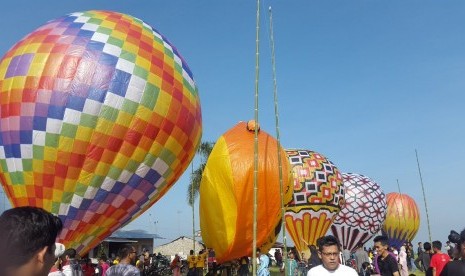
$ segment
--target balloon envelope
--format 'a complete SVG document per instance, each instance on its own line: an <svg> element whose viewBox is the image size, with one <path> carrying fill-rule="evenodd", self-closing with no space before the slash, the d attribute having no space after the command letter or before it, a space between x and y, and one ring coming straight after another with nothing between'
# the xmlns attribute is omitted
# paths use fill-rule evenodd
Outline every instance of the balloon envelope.
<svg viewBox="0 0 465 276"><path fill-rule="evenodd" d="M383 234L388 237L390 245L399 248L405 241L412 241L418 231L420 224L420 214L416 203L413 198L405 194L395 193L389 193L387 196L387 210L386 219L383 225L382 230Z"/></svg>
<svg viewBox="0 0 465 276"><path fill-rule="evenodd" d="M220 263L246 256L252 255L253 235L254 149L254 132L248 131L246 123L242 122L229 130L218 139L208 159L202 178L200 188L200 222L202 237L207 247L215 249L216 260ZM281 204L277 141L263 130L259 132L258 138L257 217L257 247L269 248L275 242L281 219ZM291 186L292 178L284 149L278 150L282 160L283 191L285 203L290 201L292 194Z"/></svg>
<svg viewBox="0 0 465 276"><path fill-rule="evenodd" d="M344 194L344 187L342 181L342 176L338 169L334 164L321 154L308 150L286 150L292 169L294 180L293 191L294 189L293 199L286 209L285 218L286 228L299 252L304 252L306 256L310 256L308 245L316 244L317 239L325 235L331 224L335 215L339 212L343 204Z"/></svg>
<svg viewBox="0 0 465 276"><path fill-rule="evenodd" d="M334 236L338 238L343 248L351 251L359 244L363 244L370 239L373 235L379 231L385 219L386 213L386 197L380 186L368 177L362 175L350 173L342 173L345 191L345 195L344 206L336 216L331 226L331 230Z"/></svg>
<svg viewBox="0 0 465 276"><path fill-rule="evenodd" d="M187 64L167 39L143 21L128 15L106 11L86 11L72 14L50 21L28 35L9 50L0 62L0 180L13 206L38 206L59 215L65 225L59 239L68 247L74 247L82 254L97 245L114 231L133 220L157 201L177 180L193 158L201 136L201 112L197 89Z"/></svg>

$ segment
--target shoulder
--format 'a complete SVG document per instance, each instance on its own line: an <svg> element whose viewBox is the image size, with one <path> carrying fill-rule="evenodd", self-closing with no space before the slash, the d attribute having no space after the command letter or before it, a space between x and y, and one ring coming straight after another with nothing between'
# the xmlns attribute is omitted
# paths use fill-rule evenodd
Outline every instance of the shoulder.
<svg viewBox="0 0 465 276"><path fill-rule="evenodd" d="M312 275L317 275L317 273L322 273L320 272L324 271L324 269L322 265L318 265L314 267L309 270L308 274L309 276Z"/></svg>
<svg viewBox="0 0 465 276"><path fill-rule="evenodd" d="M352 275L358 276L358 273L352 268L348 266L340 264L337 270L337 271L343 273L343 275L353 276Z"/></svg>

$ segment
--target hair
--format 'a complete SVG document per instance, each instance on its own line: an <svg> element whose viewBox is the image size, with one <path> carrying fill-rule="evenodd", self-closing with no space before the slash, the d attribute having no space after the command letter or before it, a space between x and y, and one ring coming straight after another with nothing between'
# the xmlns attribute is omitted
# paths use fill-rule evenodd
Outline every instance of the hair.
<svg viewBox="0 0 465 276"><path fill-rule="evenodd" d="M69 248L67 249L66 249L62 255L62 258L66 258L66 256L68 256L70 260L71 259L75 259L77 254L76 250L73 248Z"/></svg>
<svg viewBox="0 0 465 276"><path fill-rule="evenodd" d="M378 236L374 238L374 242L377 243L375 242L379 242L384 246L388 245L388 240L387 236L381 235L382 236Z"/></svg>
<svg viewBox="0 0 465 276"><path fill-rule="evenodd" d="M108 261L107 260L107 256L104 254L102 254L99 259L103 261L104 262Z"/></svg>
<svg viewBox="0 0 465 276"><path fill-rule="evenodd" d="M323 251L323 247L327 246L331 246L335 245L337 246L339 251L341 250L341 247L338 239L335 237L331 235L327 235L327 236L322 237L317 241L318 243L319 251L321 252Z"/></svg>
<svg viewBox="0 0 465 276"><path fill-rule="evenodd" d="M119 249L118 254L122 260L123 259L124 259L128 257L133 250L133 246L131 245L124 245L123 247Z"/></svg>
<svg viewBox="0 0 465 276"><path fill-rule="evenodd" d="M366 270L370 265L370 263L368 262L363 262L362 265L363 270Z"/></svg>
<svg viewBox="0 0 465 276"><path fill-rule="evenodd" d="M432 242L432 247L440 250L442 249L442 243L439 241L437 240Z"/></svg>
<svg viewBox="0 0 465 276"><path fill-rule="evenodd" d="M191 249L190 251L190 255L194 255L194 250Z"/></svg>
<svg viewBox="0 0 465 276"><path fill-rule="evenodd" d="M62 220L41 208L27 206L25 207L18 207L5 211L0 217L0 269L6 269L14 267L19 267L25 264L40 250L47 246L48 248L47 253L54 254L53 250L56 238L63 228Z"/></svg>
<svg viewBox="0 0 465 276"><path fill-rule="evenodd" d="M431 250L431 244L429 242L425 242L423 245L424 250L427 251Z"/></svg>

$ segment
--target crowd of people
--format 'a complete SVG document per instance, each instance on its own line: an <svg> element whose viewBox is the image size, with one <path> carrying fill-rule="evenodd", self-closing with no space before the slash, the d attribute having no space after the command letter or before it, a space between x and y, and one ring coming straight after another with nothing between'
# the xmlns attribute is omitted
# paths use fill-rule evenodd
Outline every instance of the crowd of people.
<svg viewBox="0 0 465 276"><path fill-rule="evenodd" d="M138 255L133 245L127 245L121 248L115 260L108 260L105 255L101 255L96 266L87 259L79 262L76 250L72 248L65 249L63 245L54 242L63 227L61 219L42 209L34 207L18 207L5 211L0 217L0 275L5 276L27 275L34 276L106 276L145 276L155 262L161 262L163 256L147 253ZM452 230L444 247L440 241L418 243L416 254L411 243L405 243L399 248L390 247L386 236L377 236L374 240L373 249L364 249L360 243L353 252L342 250L340 242L333 236L329 235L319 238L316 246L309 246L310 256L290 250L285 261L280 250L275 252L275 262L283 275L290 276L306 275L310 276L343 276L369 275L410 276L416 268L427 276L465 276L465 228L460 234ZM206 273L216 275L220 269L227 275L232 275L233 269L241 276L250 275L250 259L246 256L235 261L219 266L209 257L214 255L208 250L201 250L196 256L192 249L187 259L187 276L202 276ZM269 276L272 257L257 250L258 269L257 276ZM184 265L179 255L167 264L171 275L180 276ZM206 269L205 265L212 265Z"/></svg>

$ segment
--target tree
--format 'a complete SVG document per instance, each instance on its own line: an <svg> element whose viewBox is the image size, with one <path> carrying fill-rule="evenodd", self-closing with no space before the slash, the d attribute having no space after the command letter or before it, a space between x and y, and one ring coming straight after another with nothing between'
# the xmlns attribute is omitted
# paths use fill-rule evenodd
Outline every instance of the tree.
<svg viewBox="0 0 465 276"><path fill-rule="evenodd" d="M190 206L193 206L195 201L199 194L200 185L204 169L209 156L213 148L214 144L213 142L201 142L196 154L200 155L201 162L198 167L193 172L191 176L191 180L188 186L187 195L187 201Z"/></svg>

